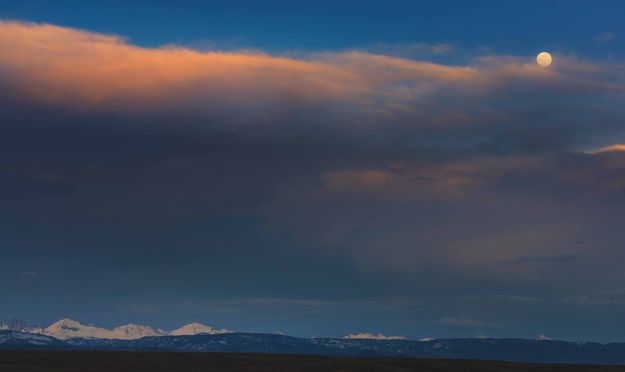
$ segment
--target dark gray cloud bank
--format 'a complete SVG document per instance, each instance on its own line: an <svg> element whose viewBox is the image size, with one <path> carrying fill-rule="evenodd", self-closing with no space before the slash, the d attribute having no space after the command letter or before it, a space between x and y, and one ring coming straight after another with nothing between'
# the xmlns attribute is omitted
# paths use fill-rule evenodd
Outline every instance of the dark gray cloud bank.
<svg viewBox="0 0 625 372"><path fill-rule="evenodd" d="M279 331L303 336L374 332L412 337L504 336L533 337L539 334L568 339L623 340L624 232L625 209L625 135L625 77L622 63L593 63L558 54L549 70L535 66L531 57L492 56L476 58L458 67L364 52L322 53L295 58L254 53L202 53L180 48L143 49L114 37L57 27L4 21L0 23L0 128L0 292L0 317L16 316L43 323L67 316L105 325L131 320L167 328L192 320L243 331Z"/></svg>

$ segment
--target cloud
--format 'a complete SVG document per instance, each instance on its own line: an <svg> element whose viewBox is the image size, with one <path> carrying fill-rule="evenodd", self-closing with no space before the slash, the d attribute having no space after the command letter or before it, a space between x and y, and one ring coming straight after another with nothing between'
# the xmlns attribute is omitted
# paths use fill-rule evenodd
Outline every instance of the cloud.
<svg viewBox="0 0 625 372"><path fill-rule="evenodd" d="M594 39L597 43L601 44L605 44L609 43L613 41L615 37L614 33L610 31L604 31L596 36Z"/></svg>
<svg viewBox="0 0 625 372"><path fill-rule="evenodd" d="M196 109L200 113L223 111L223 105L251 109L258 106L270 107L278 101L303 99L312 104L320 101L345 99L361 94L367 87L362 77L318 61L301 61L255 53L198 52L188 49L172 47L153 49L141 48L128 44L121 38L54 26L3 21L0 25L1 34L0 71L4 80L18 93L36 100L77 110L142 111L153 108L155 103L170 108Z"/></svg>
<svg viewBox="0 0 625 372"><path fill-rule="evenodd" d="M465 192L483 185L484 179L475 173L476 169L467 164L449 164L436 166L425 166L414 169L395 169L347 170L333 171L324 175L323 179L327 190L356 192L368 194L379 194L391 199L424 198L435 196L444 197L459 196Z"/></svg>
<svg viewBox="0 0 625 372"><path fill-rule="evenodd" d="M625 144L614 144L616 145L612 145L599 148L587 151L587 153L592 154L599 154L613 152L625 151Z"/></svg>
<svg viewBox="0 0 625 372"><path fill-rule="evenodd" d="M582 306L605 305L621 305L625 304L625 288L617 288L615 289L603 290L562 297L561 302L568 304L572 304Z"/></svg>
<svg viewBox="0 0 625 372"><path fill-rule="evenodd" d="M511 295L501 294L494 294L492 295L479 296L477 295L463 296L463 298L470 300L489 299L502 300L506 301L526 303L530 303L534 302L535 303L544 302L544 299L537 297L531 297Z"/></svg>
<svg viewBox="0 0 625 372"><path fill-rule="evenodd" d="M454 45L446 43L433 43L416 42L414 43L377 43L371 46L363 48L361 51L374 54L378 54L410 59L429 59L433 57L439 57L453 53L456 49Z"/></svg>
<svg viewBox="0 0 625 372"><path fill-rule="evenodd" d="M542 298L534 297L517 296L511 295L503 295L499 294L501 295L492 295L491 298L505 300L515 302L525 302L523 303L532 302L541 302L545 301Z"/></svg>
<svg viewBox="0 0 625 372"><path fill-rule="evenodd" d="M548 306L544 283L553 283L553 288L589 288L576 302L620 301L620 297L592 295L592 288L604 288L622 273L621 232L625 184L625 151L583 152L607 144L621 144L625 71L621 63L582 60L555 52L555 62L548 70L536 66L533 56L475 55L456 57L455 48L436 57L431 45L415 46L413 60L397 51L355 50L316 53L196 50L183 46L140 47L121 37L49 25L6 21L0 23L0 86L2 121L0 180L8 238L24 249L4 253L23 259L25 264L16 266L12 258L1 260L5 266L26 267L34 255L76 277L89 266L90 292L68 279L45 293L50 296L103 293L151 291L161 286L165 297L180 297L174 288L195 282L196 293L232 296L221 300L195 298L120 309L141 317L162 314L247 314L242 319L298 317L308 325L311 318L339 312L356 323L353 314L388 312L427 320L445 314L463 294L475 291L486 295L462 305L481 307L484 319L502 308ZM488 324L478 319L448 316L440 324L475 326ZM242 273L224 293L219 281L234 269ZM367 329L365 323L342 325L345 331ZM602 275L570 275L572 262L578 270ZM249 298L251 286L266 289L256 298ZM258 320L272 332L280 326ZM377 298L385 295L412 300ZM20 225L33 227L26 235ZM371 299L348 299L359 294ZM73 234L77 225L83 233Z"/></svg>
<svg viewBox="0 0 625 372"><path fill-rule="evenodd" d="M247 310L262 314L281 313L305 314L316 313L322 314L331 309L341 309L351 312L364 312L368 311L383 312L412 311L416 307L421 306L420 302L410 298L383 298L364 300L343 300L301 299L267 298L239 298L237 299L214 299L187 301L182 301L174 303L148 304L138 303L131 301L123 306L121 311L125 313L138 314L176 310L199 314L209 311L224 312L239 312Z"/></svg>
<svg viewBox="0 0 625 372"><path fill-rule="evenodd" d="M113 112L131 114L182 113L200 118L227 119L228 125L252 122L268 124L280 119L295 125L305 115L308 122L320 120L349 127L382 122L399 124L417 120L420 127L476 123L501 117L489 109L490 104L475 107L471 99L492 100L503 91L538 89L559 94L584 93L625 93L622 79L616 79L609 67L589 64L561 56L559 69L542 69L529 59L491 56L478 59L468 66L451 66L355 51L331 53L312 53L298 58L254 52L203 52L181 47L146 48L133 45L123 38L45 24L0 21L0 78L12 91L11 99L29 100L79 112ZM434 50L446 50L440 46Z"/></svg>
<svg viewBox="0 0 625 372"><path fill-rule="evenodd" d="M331 171L323 176L324 185L329 190L355 192L367 194L376 194L388 199L419 200L435 198L440 199L453 199L466 195L498 180L511 172L530 172L549 166L544 160L530 157L472 157L472 158L448 160L443 162L429 164L421 162L397 162L385 164L383 168L373 169L356 169Z"/></svg>
<svg viewBox="0 0 625 372"><path fill-rule="evenodd" d="M429 157L428 161L421 160L409 160L381 163L377 165L347 169L333 169L322 176L324 188L329 192L365 195L389 201L422 202L427 200L448 201L459 201L485 192L518 194L520 192L553 193L555 198L559 197L558 189L573 190L581 194L593 194L620 193L625 187L625 159L622 145L615 145L588 152L580 152L557 154L533 154L503 155L478 155L452 156L448 158L438 159L436 154L420 154L421 159Z"/></svg>
<svg viewBox="0 0 625 372"><path fill-rule="evenodd" d="M557 253L559 254L547 255L523 256L514 258L507 260L501 262L502 265L513 265L530 264L541 263L562 264L566 264L578 261L580 257L580 255L576 253Z"/></svg>
<svg viewBox="0 0 625 372"><path fill-rule="evenodd" d="M335 164L333 169L322 173L322 190L312 188L309 192L281 194L267 215L287 233L301 234L330 255L349 254L352 260L369 272L401 273L426 280L429 275L465 278L470 281L505 276L505 282L538 282L566 270L571 263L584 268L596 261L606 261L606 251L612 251L612 239L619 235L612 224L591 216L617 215L615 200L623 201L625 160L616 158L560 150L560 152L525 155L484 155L441 154L434 151L422 153L418 150L404 158L376 160L362 153L362 160ZM520 288L497 288L489 291L501 296L491 299L532 303L540 303L541 297L511 295ZM590 237L612 235L598 242ZM606 264L616 271L615 260ZM525 294L541 292L522 290Z"/></svg>
<svg viewBox="0 0 625 372"><path fill-rule="evenodd" d="M356 334L350 334L342 337L342 338L347 339L364 339L385 340L403 340L407 339L406 336L387 336L383 334L363 333L358 333Z"/></svg>

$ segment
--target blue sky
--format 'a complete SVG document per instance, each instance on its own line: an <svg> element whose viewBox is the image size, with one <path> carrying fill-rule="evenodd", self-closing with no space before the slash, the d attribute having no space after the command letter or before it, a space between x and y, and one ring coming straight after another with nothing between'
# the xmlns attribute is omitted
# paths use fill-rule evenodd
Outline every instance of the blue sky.
<svg viewBox="0 0 625 372"><path fill-rule="evenodd" d="M169 329L194 321L241 331L333 336L362 332L421 337L534 337L539 334L570 340L623 341L625 286L622 221L625 192L625 84L623 2L614 1L476 1L472 2L356 1L173 2L165 1L0 1L0 109L3 114L0 147L0 318L21 318L41 326L65 317L109 327L132 321ZM539 67L533 58L543 49L555 56L551 67Z"/></svg>
<svg viewBox="0 0 625 372"><path fill-rule="evenodd" d="M530 54L542 49L559 50L601 59L622 56L623 50L616 44L625 31L620 18L625 10L622 2L607 0L595 3L586 1L435 1L340 1L175 1L85 1L63 0L53 2L38 0L13 1L5 0L0 5L0 17L50 23L101 32L119 34L129 38L136 44L155 46L165 44L209 44L227 48L248 47L266 50L290 50L294 49L331 50L365 47L378 43L412 43L417 42L453 44L463 48L475 49L481 47L492 48L501 54Z"/></svg>

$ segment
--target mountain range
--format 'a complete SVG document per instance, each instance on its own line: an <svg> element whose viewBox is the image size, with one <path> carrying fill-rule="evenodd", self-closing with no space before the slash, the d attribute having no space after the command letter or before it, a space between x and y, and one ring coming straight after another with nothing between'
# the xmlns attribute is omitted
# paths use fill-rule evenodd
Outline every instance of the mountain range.
<svg viewBox="0 0 625 372"><path fill-rule="evenodd" d="M32 326L21 320L0 321L0 349L95 349L190 352L238 352L322 355L358 357L407 357L495 360L515 362L549 363L610 364L625 364L625 343L600 344L602 343L556 341L543 336L535 340L523 339L498 339L490 338L438 339L426 338L419 340L410 340L405 338L366 333L354 334L339 338L300 338L277 334L239 333L224 329L217 329L198 323L191 323L169 332L142 325L128 324L109 329L85 324L69 319L62 319L44 328Z"/></svg>
<svg viewBox="0 0 625 372"><path fill-rule="evenodd" d="M170 332L143 325L127 324L116 327L112 329L104 328L93 325L87 325L71 319L62 319L44 328L30 325L23 320L14 319L0 322L0 331L3 330L50 336L60 340L66 340L75 338L94 339L132 340L150 336L164 336L171 335L175 336L205 334L212 334L231 333L232 331L225 329L218 329L198 323L191 323L183 326Z"/></svg>
<svg viewBox="0 0 625 372"><path fill-rule="evenodd" d="M229 333L185 335L179 336L150 336L134 339L73 338L62 340L42 334L5 330L0 332L0 349L40 349L154 351L187 352L231 352L319 355L350 357L403 357L424 358L494 360L529 363L564 363L625 365L625 343L606 344L547 340L474 338L470 339L442 339L427 341L396 339L391 340L331 338L299 338L275 334Z"/></svg>

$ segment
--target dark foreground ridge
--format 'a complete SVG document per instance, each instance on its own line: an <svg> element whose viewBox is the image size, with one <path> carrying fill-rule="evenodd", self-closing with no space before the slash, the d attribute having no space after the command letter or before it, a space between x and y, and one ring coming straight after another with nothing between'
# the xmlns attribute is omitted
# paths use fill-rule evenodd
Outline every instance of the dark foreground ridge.
<svg viewBox="0 0 625 372"><path fill-rule="evenodd" d="M14 372L114 372L131 371L135 372L170 371L184 372L189 371L332 371L408 371L431 372L511 372L515 371L594 372L625 371L625 366L610 366L535 364L526 364L505 362L483 361L393 358L347 358L327 356L238 353L194 353L73 350L2 350L0 354L0 371Z"/></svg>

